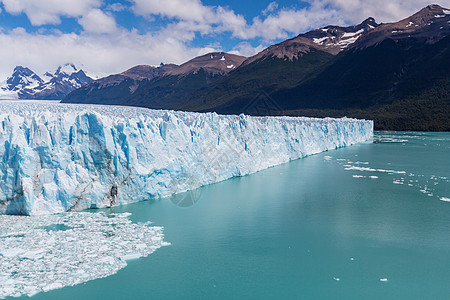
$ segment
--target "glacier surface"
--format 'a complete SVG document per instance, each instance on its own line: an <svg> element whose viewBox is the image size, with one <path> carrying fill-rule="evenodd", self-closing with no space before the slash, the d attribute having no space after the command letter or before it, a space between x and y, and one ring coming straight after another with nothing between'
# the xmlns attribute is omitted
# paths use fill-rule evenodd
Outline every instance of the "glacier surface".
<svg viewBox="0 0 450 300"><path fill-rule="evenodd" d="M258 117L193 113L155 110L127 107L38 103L0 102L0 177L0 213L34 215L113 206L154 198L165 197L237 176L242 176L309 155L369 140L373 134L373 122L346 118L338 119L327 118L323 119L296 117Z"/></svg>

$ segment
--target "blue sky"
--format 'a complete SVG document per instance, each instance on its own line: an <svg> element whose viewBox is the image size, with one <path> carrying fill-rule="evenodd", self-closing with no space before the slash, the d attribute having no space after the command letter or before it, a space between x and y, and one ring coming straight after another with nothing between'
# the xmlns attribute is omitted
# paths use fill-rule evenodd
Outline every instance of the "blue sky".
<svg viewBox="0 0 450 300"><path fill-rule="evenodd" d="M213 51L225 51L247 56L255 54L270 45L309 30L330 24L341 25L353 25L372 15L379 22L395 21L408 16L429 4L429 0L409 0L405 1L379 0L292 0L278 1L264 0L256 1L232 0L83 0L0 0L0 54L3 58L0 67L0 82L10 74L15 65L29 66L39 74L55 69L59 65L70 62L100 76L120 72L137 64L182 63L193 57ZM439 4L445 7L450 7L450 0L442 0Z"/></svg>

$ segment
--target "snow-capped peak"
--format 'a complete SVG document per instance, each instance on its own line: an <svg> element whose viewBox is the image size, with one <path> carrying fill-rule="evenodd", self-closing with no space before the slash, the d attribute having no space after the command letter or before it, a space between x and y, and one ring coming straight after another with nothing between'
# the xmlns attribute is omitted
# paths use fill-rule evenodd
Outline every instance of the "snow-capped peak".
<svg viewBox="0 0 450 300"><path fill-rule="evenodd" d="M6 80L2 85L1 89L4 91L13 92L26 88L34 88L38 86L43 83L43 80L35 73L27 67L17 66L14 70L12 75L6 79Z"/></svg>
<svg viewBox="0 0 450 300"><path fill-rule="evenodd" d="M20 66L15 67L13 74L4 81L0 86L0 98L6 99L14 99L18 98L23 99L61 99L70 92L92 81L92 78L88 76L80 69L69 63L59 67L54 73L47 72L41 77L28 68Z"/></svg>
<svg viewBox="0 0 450 300"><path fill-rule="evenodd" d="M74 73L76 73L79 71L74 64L68 63L64 65L59 67L58 68L54 74L57 76L57 75L62 74L69 75L69 76Z"/></svg>

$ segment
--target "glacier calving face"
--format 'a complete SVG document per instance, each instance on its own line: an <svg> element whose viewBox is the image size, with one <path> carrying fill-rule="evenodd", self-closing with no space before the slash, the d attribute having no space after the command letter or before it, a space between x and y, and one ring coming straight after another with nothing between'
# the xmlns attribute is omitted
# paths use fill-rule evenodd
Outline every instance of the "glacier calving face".
<svg viewBox="0 0 450 300"><path fill-rule="evenodd" d="M165 197L237 176L242 176L309 155L365 141L371 138L373 133L373 122L353 119L328 119L277 117L223 116L212 113L205 114L154 110L126 107L0 102L0 177L0 213L34 215L113 206L154 198Z"/></svg>

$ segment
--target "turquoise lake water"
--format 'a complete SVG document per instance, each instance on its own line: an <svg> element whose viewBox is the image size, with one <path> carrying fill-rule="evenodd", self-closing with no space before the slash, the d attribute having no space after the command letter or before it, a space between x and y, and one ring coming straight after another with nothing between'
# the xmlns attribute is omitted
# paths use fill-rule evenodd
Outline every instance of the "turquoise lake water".
<svg viewBox="0 0 450 300"><path fill-rule="evenodd" d="M383 132L375 134L375 142L357 145L312 156L241 178L236 178L168 199L153 200L111 209L106 212L132 212L132 221L141 222L152 221L156 225L164 226L165 240L171 243L145 258L129 261L129 265L113 276L36 295L31 299L448 299L450 294L450 201L450 153L450 133L387 133Z"/></svg>

